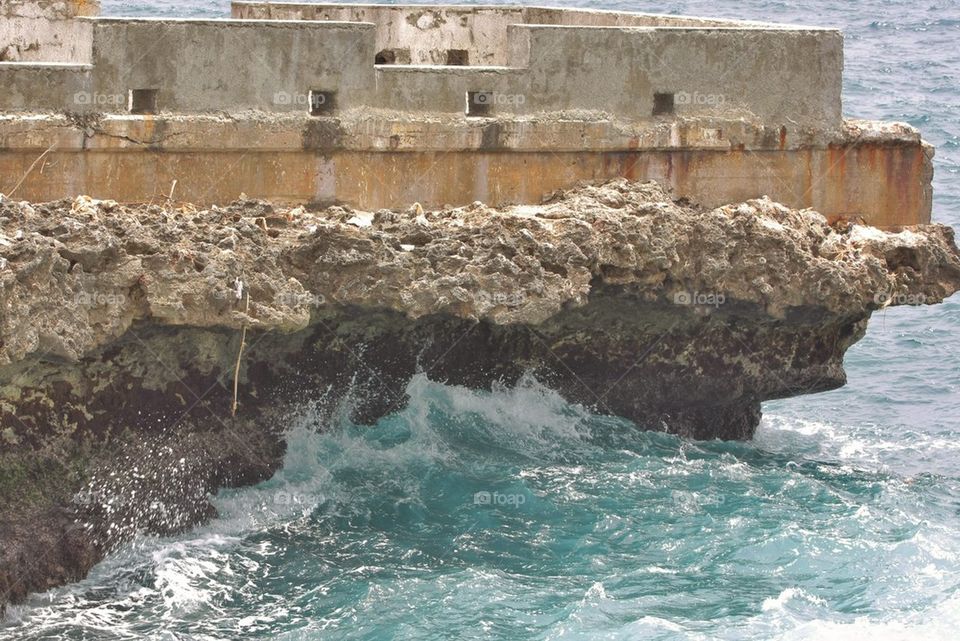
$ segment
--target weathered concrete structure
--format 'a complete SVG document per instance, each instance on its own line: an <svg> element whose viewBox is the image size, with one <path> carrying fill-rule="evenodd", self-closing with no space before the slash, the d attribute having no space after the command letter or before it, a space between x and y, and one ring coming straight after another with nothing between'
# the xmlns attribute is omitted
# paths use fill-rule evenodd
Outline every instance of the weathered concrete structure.
<svg viewBox="0 0 960 641"><path fill-rule="evenodd" d="M535 202L578 181L612 178L653 179L708 207L765 195L792 206L816 208L829 216L861 217L876 226L893 227L930 221L931 152L913 128L843 120L841 109L842 37L838 31L747 22L532 7L400 6L234 2L231 20L163 20L84 17L92 2L3 3L8 16L24 14L23 4L60 8L52 20L17 23L19 39L41 42L17 61L0 64L0 191L36 201L85 193L125 201L146 201L169 194L175 180L177 197L200 203L226 202L241 194L289 202L342 203L369 209L410 205ZM69 37L51 35L53 24L70 24Z"/></svg>

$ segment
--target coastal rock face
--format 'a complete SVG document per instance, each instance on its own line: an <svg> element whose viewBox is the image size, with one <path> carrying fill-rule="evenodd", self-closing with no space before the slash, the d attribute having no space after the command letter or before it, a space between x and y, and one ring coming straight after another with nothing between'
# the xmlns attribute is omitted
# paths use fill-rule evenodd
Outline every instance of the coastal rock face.
<svg viewBox="0 0 960 641"><path fill-rule="evenodd" d="M575 402L634 420L640 428L671 431L692 438L749 438L759 421L761 401L832 389L844 384L843 352L863 335L870 313L892 304L936 304L960 288L960 257L950 228L934 224L891 233L845 222L829 225L821 215L759 200L707 210L674 201L657 186L620 180L561 193L545 204L495 210L478 203L457 209L362 212L336 207L317 212L246 200L200 212L189 206L124 206L85 198L40 205L0 200L0 593L10 600L79 577L111 547L140 531L173 533L211 516L208 492L269 477L284 454L283 426L306 407L322 416L345 410L357 422L370 423L404 405L406 384L417 372L450 384L484 389L531 374Z"/></svg>

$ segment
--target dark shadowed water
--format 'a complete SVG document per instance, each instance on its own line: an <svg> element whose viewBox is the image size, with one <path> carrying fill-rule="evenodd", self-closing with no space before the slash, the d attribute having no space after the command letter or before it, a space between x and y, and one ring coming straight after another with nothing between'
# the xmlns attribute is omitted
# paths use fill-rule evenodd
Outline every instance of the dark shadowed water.
<svg viewBox="0 0 960 641"><path fill-rule="evenodd" d="M867 337L848 354L849 385L840 391L766 404L764 422L753 443L688 442L666 435L640 432L627 422L591 415L531 381L486 395L414 379L409 407L368 430L338 419L319 436L310 413L290 426L292 445L283 471L259 487L219 494L220 519L180 538L140 540L104 561L84 582L36 597L9 615L3 639L505 639L790 639L953 640L960 632L960 296L936 308L898 308L875 316ZM910 122L937 148L935 220L960 226L960 4L952 0L873 0L786 2L772 0L557 3L560 4L841 26L846 35L845 112L850 116ZM228 2L103 0L105 13L224 17Z"/></svg>

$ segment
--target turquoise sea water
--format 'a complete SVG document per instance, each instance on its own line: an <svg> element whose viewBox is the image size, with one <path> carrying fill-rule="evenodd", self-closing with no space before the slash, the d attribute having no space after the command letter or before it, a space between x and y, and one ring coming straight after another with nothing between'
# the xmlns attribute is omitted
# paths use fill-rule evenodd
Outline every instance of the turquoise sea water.
<svg viewBox="0 0 960 641"><path fill-rule="evenodd" d="M410 385L411 404L372 428L360 429L341 419L319 426L308 412L290 425L291 446L282 472L262 485L217 495L220 518L179 538L143 538L106 559L80 584L50 591L9 612L2 639L633 639L790 639L953 640L960 634L960 306L959 296L939 307L894 309L875 316L867 336L847 354L849 385L835 392L766 404L763 425L750 443L694 442L637 430L625 421L592 415L532 381L488 394L414 380ZM582 6L761 19L839 26L846 32L845 111L849 116L908 121L937 146L935 220L960 226L960 5L952 1L863 0L859 2L699 1L577 3ZM174 1L145 3L103 0L106 13L224 16L227 2Z"/></svg>

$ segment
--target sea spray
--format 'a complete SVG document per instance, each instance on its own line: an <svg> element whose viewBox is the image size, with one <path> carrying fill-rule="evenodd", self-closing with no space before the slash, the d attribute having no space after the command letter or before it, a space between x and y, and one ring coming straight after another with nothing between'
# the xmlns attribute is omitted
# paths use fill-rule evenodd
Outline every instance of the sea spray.
<svg viewBox="0 0 960 641"><path fill-rule="evenodd" d="M251 488L221 491L215 499L220 518L192 532L174 538L141 538L104 562L82 583L54 591L15 610L5 638L133 638L136 634L222 638L357 639L442 637L580 638L588 634L624 640L639 634L676 638L769 638L817 632L837 637L860 630L933 630L911 613L920 607L942 612L942 580L960 569L960 526L942 518L927 523L927 515L944 516L944 501L960 494L956 479L941 479L933 486L884 472L790 455L799 424L773 416L759 439L777 453L741 443L689 442L670 435L641 431L627 421L594 415L565 401L531 377L512 387L485 393L441 385L418 376L408 385L409 405L371 427L353 425L342 411L331 414L305 408L290 426L283 469L269 480ZM482 492L513 497L511 501L475 501Z"/></svg>

